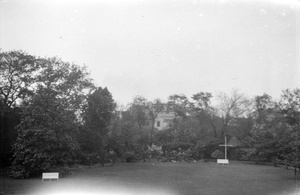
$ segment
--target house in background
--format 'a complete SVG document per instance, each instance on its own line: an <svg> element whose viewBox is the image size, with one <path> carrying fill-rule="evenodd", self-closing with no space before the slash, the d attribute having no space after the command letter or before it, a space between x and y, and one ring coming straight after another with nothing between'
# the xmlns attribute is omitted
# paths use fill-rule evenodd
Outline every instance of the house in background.
<svg viewBox="0 0 300 195"><path fill-rule="evenodd" d="M171 112L159 112L157 116L154 123L154 127L159 130L167 129L168 128L173 126L174 124L175 114Z"/></svg>

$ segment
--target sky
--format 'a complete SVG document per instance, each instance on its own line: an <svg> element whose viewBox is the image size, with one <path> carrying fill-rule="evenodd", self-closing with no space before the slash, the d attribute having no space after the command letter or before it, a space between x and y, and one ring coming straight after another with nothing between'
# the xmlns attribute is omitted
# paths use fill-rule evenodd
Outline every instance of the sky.
<svg viewBox="0 0 300 195"><path fill-rule="evenodd" d="M87 66L96 86L105 87L112 93L114 100L120 104L126 104L132 100L134 96L139 95L151 100L158 98L164 101L172 94L185 94L188 98L199 92L210 92L214 95L222 91L229 92L234 88L251 97L265 93L270 94L274 98L280 98L281 90L299 88L300 80L299 24L300 20L299 6L300 1L295 0L179 0L51 0L0 0L0 47L2 51L22 50L32 55L43 57L59 57L64 61Z"/></svg>

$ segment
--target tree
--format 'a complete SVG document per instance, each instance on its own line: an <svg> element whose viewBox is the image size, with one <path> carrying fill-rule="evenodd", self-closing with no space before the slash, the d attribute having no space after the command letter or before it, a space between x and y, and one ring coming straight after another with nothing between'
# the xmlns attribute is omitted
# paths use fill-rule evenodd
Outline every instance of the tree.
<svg viewBox="0 0 300 195"><path fill-rule="evenodd" d="M217 95L218 101L219 99L218 112L219 114L222 119L222 123L221 136L222 137L227 134L227 128L230 123L232 119L240 117L247 113L251 104L251 101L243 94L238 91L238 90L234 89L228 94L222 92Z"/></svg>
<svg viewBox="0 0 300 195"><path fill-rule="evenodd" d="M254 102L254 110L252 114L252 116L254 120L254 131L264 128L271 120L275 113L275 102L273 102L272 97L267 94L263 94L262 96L256 96Z"/></svg>
<svg viewBox="0 0 300 195"><path fill-rule="evenodd" d="M293 90L286 89L288 90L284 90L279 103L279 107L284 117L287 124L298 127L300 126L300 89L297 88Z"/></svg>
<svg viewBox="0 0 300 195"><path fill-rule="evenodd" d="M21 110L21 122L18 131L17 140L13 147L14 152L13 163L11 169L11 175L15 177L26 177L40 171L53 169L57 166L61 166L72 161L78 146L75 133L79 128L82 119L80 110L84 104L85 95L93 86L84 67L68 64L56 58L41 58L34 59L34 63L38 68L34 74L35 83L26 88L33 92L32 96L28 96L19 103L19 107Z"/></svg>
<svg viewBox="0 0 300 195"><path fill-rule="evenodd" d="M39 67L39 66L36 62L36 58L22 51L12 51L10 52L1 52L0 55L0 99L5 106L4 110L6 110L15 106L17 100L19 99L24 100L28 95L32 95L33 88L33 84L34 84L36 80L35 76Z"/></svg>
<svg viewBox="0 0 300 195"><path fill-rule="evenodd" d="M106 87L104 88L99 87L87 97L87 104L84 110L84 118L83 116L84 122L85 130L79 133L80 138L80 144L83 152L85 153L99 155L101 158L101 162L103 166L105 155L105 148L108 142L108 134L114 110L116 106L111 94Z"/></svg>
<svg viewBox="0 0 300 195"><path fill-rule="evenodd" d="M151 122L150 138L149 145L151 146L153 142L153 136L155 120L160 112L164 111L165 109L164 105L162 103L159 99L157 99L152 102L148 102L146 106L147 113L147 117Z"/></svg>
<svg viewBox="0 0 300 195"><path fill-rule="evenodd" d="M21 111L17 106L16 108L10 109L5 112L5 113L6 114L2 113L0 124L1 128L0 129L0 138L1 136L0 147L1 152L0 155L0 167L6 167L10 165L11 164L12 152L12 145L16 140L17 135L17 131L15 130L17 126L20 122ZM0 106L0 110L4 110L3 107Z"/></svg>
<svg viewBox="0 0 300 195"><path fill-rule="evenodd" d="M133 116L134 120L137 124L141 133L142 133L142 129L145 124L146 126L147 118L146 108L147 106L147 99L141 96L136 96L135 98L134 96L133 102L131 104L129 109L132 116Z"/></svg>
<svg viewBox="0 0 300 195"><path fill-rule="evenodd" d="M297 159L299 155L296 153L299 149L298 142L297 120L297 104L300 97L296 89L295 91L285 90L283 93L279 102L274 102L270 96L266 94L260 96L256 96L255 99L254 110L251 116L254 124L250 135L246 140L249 146L253 150L248 150L248 156L251 160L266 161L271 161L276 162L278 159L290 165L294 166L296 175L296 169L298 165Z"/></svg>
<svg viewBox="0 0 300 195"><path fill-rule="evenodd" d="M121 112L121 119L119 125L119 129L118 133L119 143L120 144L122 148L120 149L122 152L122 153L135 151L136 146L137 144L139 145L134 138L137 136L135 135L140 135L140 131L135 124L134 115L133 117L129 110L126 110Z"/></svg>
<svg viewBox="0 0 300 195"><path fill-rule="evenodd" d="M24 178L43 171L49 171L59 166L63 166L71 162L75 156L75 151L79 148L74 137L74 130L76 130L76 123L74 123L76 118L75 114L64 106L61 99L57 98L57 93L50 89L41 87L37 90L37 94L33 97L31 101L24 109L22 115L21 124L19 124L17 141L13 146L14 153L13 157L14 159L11 167L10 176L17 178Z"/></svg>
<svg viewBox="0 0 300 195"><path fill-rule="evenodd" d="M36 84L55 91L58 93L59 98L63 99L62 103L66 105L70 109L77 113L77 115L82 114L83 106L86 100L86 95L96 88L95 87L92 82L85 66L79 66L75 64L71 64L67 62L63 62L60 58L39 58L36 63L40 65L39 73L37 76Z"/></svg>
<svg viewBox="0 0 300 195"><path fill-rule="evenodd" d="M188 99L185 95L181 94L175 94L168 97L168 110L169 112L173 112L175 115L174 120L174 124L172 128L171 126L173 136L174 138L174 142L179 142L180 139L182 139L186 140L184 136L185 136L185 132L190 130L187 126L187 120L190 112L189 105L190 107L190 103Z"/></svg>
<svg viewBox="0 0 300 195"><path fill-rule="evenodd" d="M296 176L297 172L297 168L299 168L299 156L300 158L299 151L299 139L300 117L300 89L297 88L293 90L288 89L283 91L281 98L278 105L279 108L283 117L284 121L289 127L289 134L286 135L288 135L290 139L287 139L288 141L286 148L290 148L283 154L288 161L288 162L294 166L295 174Z"/></svg>
<svg viewBox="0 0 300 195"><path fill-rule="evenodd" d="M205 120L209 121L213 130L214 137L217 138L217 128L215 123L216 123L215 109L211 106L211 102L212 94L207 92L201 92L194 94L192 97L193 102L191 102L191 109L195 118L199 121L200 126L202 126L204 123L205 125ZM202 133L204 134L203 130L203 126L202 128Z"/></svg>
<svg viewBox="0 0 300 195"><path fill-rule="evenodd" d="M139 130L139 135L136 135L135 137L135 141L140 147L139 151L141 156L142 156L144 161L145 161L145 159L144 152L146 148L146 144L150 142L149 141L147 134L148 133L146 128L145 127L147 123L148 119L147 112L147 99L141 96L135 96L133 100L128 109L132 118L134 122L135 125L136 123Z"/></svg>
<svg viewBox="0 0 300 195"><path fill-rule="evenodd" d="M22 51L12 51L10 52L0 52L0 133L1 137L0 142L1 154L0 152L1 160L1 166L8 163L7 159L11 159L11 144L15 141L16 135L15 127L19 121L19 111L16 107L17 102L21 101L32 95L32 86L35 81L35 74L38 67L35 62L35 58Z"/></svg>
<svg viewBox="0 0 300 195"><path fill-rule="evenodd" d="M168 104L169 110L175 113L175 121L178 116L179 116L183 118L186 118L189 112L189 106L190 104L188 99L185 95L181 94L180 95L176 94L169 96L168 100Z"/></svg>

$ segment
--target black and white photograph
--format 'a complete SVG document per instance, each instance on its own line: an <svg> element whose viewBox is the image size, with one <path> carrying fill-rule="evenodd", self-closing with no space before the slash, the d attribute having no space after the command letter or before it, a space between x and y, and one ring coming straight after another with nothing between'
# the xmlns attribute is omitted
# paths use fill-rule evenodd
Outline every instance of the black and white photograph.
<svg viewBox="0 0 300 195"><path fill-rule="evenodd" d="M0 195L236 195L300 195L300 0L0 0Z"/></svg>

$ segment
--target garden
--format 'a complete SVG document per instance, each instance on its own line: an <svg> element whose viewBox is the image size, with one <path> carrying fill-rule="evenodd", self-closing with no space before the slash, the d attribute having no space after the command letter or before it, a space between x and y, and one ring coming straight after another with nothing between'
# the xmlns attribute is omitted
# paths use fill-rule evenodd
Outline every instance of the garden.
<svg viewBox="0 0 300 195"><path fill-rule="evenodd" d="M275 100L267 94L250 98L235 88L229 92L221 92L214 95L209 92L197 92L190 98L182 94L169 95L167 103L157 99L150 101L141 96L136 96L125 108L117 104L108 88L95 85L90 77L86 67L73 65L58 58L42 58L33 56L21 51L1 52L0 84L5 87L0 90L0 139L1 194L8 194L133 194L282 194L297 193L300 151L299 138L300 116L300 89L287 89L283 91L280 100ZM59 182L42 182L41 175L46 172L59 172ZM227 157L230 161L229 165L218 165L216 161ZM172 118L159 118L172 112ZM164 123L164 129L157 129L157 125ZM212 104L212 98L216 98L217 104ZM285 170L290 167L295 171ZM260 165L264 162L270 166Z"/></svg>
<svg viewBox="0 0 300 195"><path fill-rule="evenodd" d="M215 162L196 162L192 163L182 162L163 162L155 160L151 160L146 162L126 163L118 162L113 166L107 166L95 165L91 167L87 166L81 166L71 170L71 174L65 176L56 181L42 181L41 176L34 177L29 179L15 180L2 174L1 189L2 194L47 194L51 195L64 194L93 194L162 194L166 195L197 194L241 194L245 195L249 194L270 194L274 195L285 194L298 194L298 182L292 170L285 170L285 168L239 161L231 161L229 165L219 165Z"/></svg>

